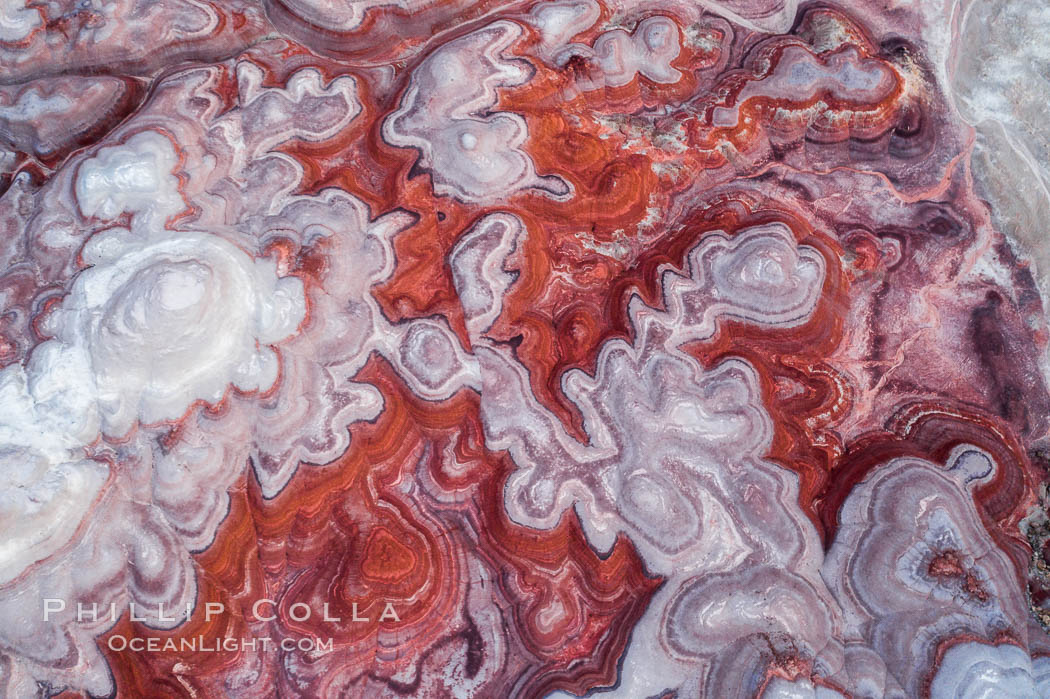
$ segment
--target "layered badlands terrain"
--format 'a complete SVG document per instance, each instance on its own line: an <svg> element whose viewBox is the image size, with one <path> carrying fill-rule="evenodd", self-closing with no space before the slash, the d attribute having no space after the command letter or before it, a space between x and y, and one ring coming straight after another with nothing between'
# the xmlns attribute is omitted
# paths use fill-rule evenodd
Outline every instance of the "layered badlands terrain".
<svg viewBox="0 0 1050 699"><path fill-rule="evenodd" d="M844 3L785 0L546 0L539 2L472 0L0 0L0 695L163 697L1029 697L1050 695L1050 554L1047 350L1050 10L1031 0L860 0Z"/></svg>

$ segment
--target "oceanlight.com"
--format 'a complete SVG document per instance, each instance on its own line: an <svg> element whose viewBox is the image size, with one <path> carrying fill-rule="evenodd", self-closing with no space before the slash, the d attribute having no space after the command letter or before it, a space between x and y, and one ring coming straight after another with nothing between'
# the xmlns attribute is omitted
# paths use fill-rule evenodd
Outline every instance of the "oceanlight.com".
<svg viewBox="0 0 1050 699"><path fill-rule="evenodd" d="M333 637L271 637L177 638L113 635L105 643L113 652L208 652L271 651L324 653L333 650ZM344 616L337 615L326 601L316 609L302 602L290 605L285 613L292 622L304 622L313 619L334 630L374 620L381 622L400 622L401 618L393 603L388 601L351 602ZM125 610L114 603L107 604L78 602L71 608L64 599L44 598L43 603L43 621L57 623L74 620L78 623L115 622ZM128 603L129 619L133 622L162 622L173 627L190 618L195 610L192 602L176 610L159 603L155 609L141 608L134 603ZM277 602L270 599L259 599L253 605L247 619L256 622L270 622L279 619ZM222 603L208 602L203 605L204 618L207 623L227 610Z"/></svg>
<svg viewBox="0 0 1050 699"><path fill-rule="evenodd" d="M190 638L127 637L120 635L115 635L108 638L107 645L111 651L120 652L127 650L135 652L230 652L251 651L272 652L276 651L327 652L333 650L333 639L303 638L284 638L276 639L267 637L207 639L203 637Z"/></svg>

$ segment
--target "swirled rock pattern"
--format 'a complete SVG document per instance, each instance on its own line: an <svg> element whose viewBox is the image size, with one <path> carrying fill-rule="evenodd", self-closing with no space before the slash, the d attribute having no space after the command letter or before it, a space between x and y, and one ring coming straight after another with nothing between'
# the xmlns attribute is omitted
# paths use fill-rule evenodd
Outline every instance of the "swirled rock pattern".
<svg viewBox="0 0 1050 699"><path fill-rule="evenodd" d="M1047 107L1046 7L1032 2L565 0L0 0L0 697L936 697L1050 697L1050 374Z"/></svg>

